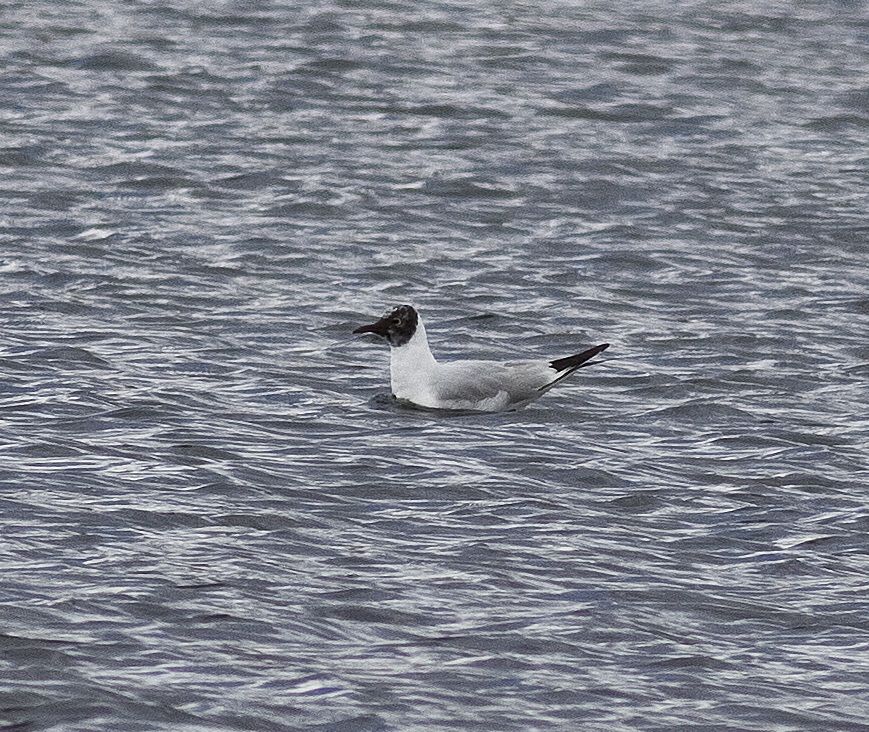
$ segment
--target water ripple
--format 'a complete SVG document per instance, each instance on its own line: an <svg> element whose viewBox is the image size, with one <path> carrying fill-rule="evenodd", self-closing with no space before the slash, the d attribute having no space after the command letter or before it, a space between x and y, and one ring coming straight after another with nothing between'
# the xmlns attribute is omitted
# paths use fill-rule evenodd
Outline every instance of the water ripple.
<svg viewBox="0 0 869 732"><path fill-rule="evenodd" d="M2 720L9 728L353 730L538 729L868 730L865 649L867 438L866 80L865 17L859 4L758 8L734 1L716 5L573 6L319 5L306 8L48 3L4 8L4 83L0 88L5 243L0 258L3 335L0 439ZM607 339L612 356L521 412L495 415L441 414L405 408L389 396L387 352L378 344L349 337L353 327L391 304L417 303L438 357L558 357Z"/></svg>

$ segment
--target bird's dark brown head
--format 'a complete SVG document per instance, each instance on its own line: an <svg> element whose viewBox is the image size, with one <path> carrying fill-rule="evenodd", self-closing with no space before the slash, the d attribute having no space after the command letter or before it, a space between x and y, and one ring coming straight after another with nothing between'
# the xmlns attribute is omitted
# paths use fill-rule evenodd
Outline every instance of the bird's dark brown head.
<svg viewBox="0 0 869 732"><path fill-rule="evenodd" d="M393 347L400 347L410 341L417 329L418 315L415 309L409 305L402 305L395 308L375 323L359 327L353 331L354 334L373 333L384 338Z"/></svg>

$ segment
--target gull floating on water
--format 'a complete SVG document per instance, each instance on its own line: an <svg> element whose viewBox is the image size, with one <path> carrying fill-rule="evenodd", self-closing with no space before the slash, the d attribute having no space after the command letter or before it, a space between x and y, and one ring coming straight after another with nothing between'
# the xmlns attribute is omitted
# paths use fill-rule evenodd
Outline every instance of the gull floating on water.
<svg viewBox="0 0 869 732"><path fill-rule="evenodd" d="M542 395L581 367L591 365L590 359L607 349L609 344L601 344L574 355L554 360L531 360L507 362L464 360L440 363L434 357L430 349L424 325L416 310L410 304L397 307L375 323L354 329L354 334L373 333L385 339L390 346L391 388L396 398L424 408L496 412L521 408Z"/></svg>

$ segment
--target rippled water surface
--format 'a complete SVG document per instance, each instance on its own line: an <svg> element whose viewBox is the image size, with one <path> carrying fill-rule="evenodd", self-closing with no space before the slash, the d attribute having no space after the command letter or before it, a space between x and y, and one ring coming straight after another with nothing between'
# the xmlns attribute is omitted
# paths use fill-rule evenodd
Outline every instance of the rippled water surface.
<svg viewBox="0 0 869 732"><path fill-rule="evenodd" d="M20 730L319 730L349 731L535 730L869 730L869 389L869 10L862 2L434 2L392 3L62 1L0 3L0 242L0 372L0 728ZM444 416L401 408L389 398L387 351L350 331L402 301L418 305L438 357L560 357L608 340L608 363L584 371L522 412Z"/></svg>

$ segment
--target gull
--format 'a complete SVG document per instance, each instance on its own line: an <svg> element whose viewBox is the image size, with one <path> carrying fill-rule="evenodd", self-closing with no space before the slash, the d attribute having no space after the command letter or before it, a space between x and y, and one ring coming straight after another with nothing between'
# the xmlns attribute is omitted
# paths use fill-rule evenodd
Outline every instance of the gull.
<svg viewBox="0 0 869 732"><path fill-rule="evenodd" d="M390 347L391 390L397 399L419 407L434 409L493 412L518 409L535 400L580 368L591 364L590 359L607 349L609 344L601 344L574 355L553 360L528 360L508 362L465 360L438 362L431 352L422 319L412 305L402 305L395 308L375 323L355 328L354 334L373 333L385 339Z"/></svg>

